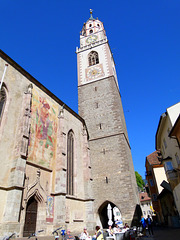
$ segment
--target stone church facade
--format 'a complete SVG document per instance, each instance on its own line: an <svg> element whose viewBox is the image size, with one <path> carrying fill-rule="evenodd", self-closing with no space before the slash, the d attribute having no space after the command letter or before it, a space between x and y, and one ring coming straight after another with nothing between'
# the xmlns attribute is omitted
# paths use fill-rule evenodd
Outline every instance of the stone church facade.
<svg viewBox="0 0 180 240"><path fill-rule="evenodd" d="M0 147L1 170L0 181L0 233L1 237L5 233L16 232L21 236L28 236L32 231L43 229L45 235L51 234L54 228L61 226L67 226L73 231L77 229L81 230L87 223L90 228L94 228L93 203L91 187L92 183L90 159L89 157L88 134L84 120L56 97L16 63L4 53L0 50L0 75L2 76L6 64L8 64L1 90Z"/></svg>
<svg viewBox="0 0 180 240"><path fill-rule="evenodd" d="M131 224L138 201L136 183L130 149L114 63L102 22L93 18L91 12L91 16L83 27L80 38L80 46L77 50L78 62L78 81L79 115L71 109L14 61L2 51L0 51L0 74L1 78L0 105L0 165L2 169L0 177L0 236L15 232L21 237L41 229L45 230L42 235L50 235L55 228L60 227L69 228L73 232L81 232L84 226L87 226L89 231L93 231L96 224L106 227L109 217L107 217L107 207L109 203L114 210L118 208L119 218ZM115 220L115 214L112 220Z"/></svg>

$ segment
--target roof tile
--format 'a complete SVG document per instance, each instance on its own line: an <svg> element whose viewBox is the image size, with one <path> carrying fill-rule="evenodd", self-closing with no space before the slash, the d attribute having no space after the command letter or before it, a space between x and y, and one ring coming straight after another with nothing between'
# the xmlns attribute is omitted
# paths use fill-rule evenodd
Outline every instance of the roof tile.
<svg viewBox="0 0 180 240"><path fill-rule="evenodd" d="M152 199L148 196L147 192L143 192L139 193L140 202L146 201L150 201Z"/></svg>
<svg viewBox="0 0 180 240"><path fill-rule="evenodd" d="M160 162L159 157L160 151L156 151L147 156L147 160L149 161L149 164L154 165L161 165L161 160Z"/></svg>

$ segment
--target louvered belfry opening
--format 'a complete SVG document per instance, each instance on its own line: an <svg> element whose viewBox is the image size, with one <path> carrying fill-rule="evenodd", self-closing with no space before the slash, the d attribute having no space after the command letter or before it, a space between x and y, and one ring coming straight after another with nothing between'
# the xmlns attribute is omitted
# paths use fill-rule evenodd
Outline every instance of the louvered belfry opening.
<svg viewBox="0 0 180 240"><path fill-rule="evenodd" d="M92 51L91 53L90 51L88 58L89 62L89 66L91 66L95 65L99 63L99 57L97 52L96 51Z"/></svg>

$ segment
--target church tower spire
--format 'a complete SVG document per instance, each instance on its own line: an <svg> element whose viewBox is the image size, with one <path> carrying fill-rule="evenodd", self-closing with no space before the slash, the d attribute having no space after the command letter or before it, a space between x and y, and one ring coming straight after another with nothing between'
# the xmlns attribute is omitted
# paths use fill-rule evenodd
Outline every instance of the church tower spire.
<svg viewBox="0 0 180 240"><path fill-rule="evenodd" d="M118 83L116 73L114 60L111 51L103 24L97 17L97 19L93 18L92 14L92 10L90 10L90 17L84 24L82 29L80 33L80 48L77 48L77 53L83 52L81 53L83 54L78 54L79 57L83 56L87 60L83 61L79 60L78 58L78 63L79 65L81 61L82 66L78 65L79 74L78 79L78 85L79 85L95 80L99 79L103 77L108 77L113 75L115 78L115 80L118 87ZM91 52L87 57L87 53L92 49L95 51L91 51ZM81 68L85 69L86 70L81 72Z"/></svg>
<svg viewBox="0 0 180 240"><path fill-rule="evenodd" d="M107 224L105 213L109 203L114 208L118 209L119 213L118 217L130 224L134 215L135 208L138 201L137 192L137 188L129 141L126 126L118 83L114 61L103 24L99 19L92 18L92 10L90 10L90 18L84 24L80 36L80 48L76 49L78 68L78 101L79 115L85 119L89 135L90 156L92 165L93 187L95 202L95 211L103 227L106 228Z"/></svg>

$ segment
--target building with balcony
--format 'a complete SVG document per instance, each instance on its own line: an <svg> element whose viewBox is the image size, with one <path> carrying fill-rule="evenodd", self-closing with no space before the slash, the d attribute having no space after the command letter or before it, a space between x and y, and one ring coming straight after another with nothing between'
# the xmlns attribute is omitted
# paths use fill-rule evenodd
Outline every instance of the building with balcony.
<svg viewBox="0 0 180 240"><path fill-rule="evenodd" d="M180 102L168 108L167 108L166 112L161 115L158 126L156 134L156 150L160 150L162 157L161 161L164 167L167 179L169 183L173 193L176 208L179 214L180 214L180 149L179 145L180 133L180 119L179 115L180 113Z"/></svg>
<svg viewBox="0 0 180 240"><path fill-rule="evenodd" d="M175 138L177 141L179 147L180 149L180 113L176 121L169 134L170 139L171 138Z"/></svg>
<svg viewBox="0 0 180 240"><path fill-rule="evenodd" d="M151 198L149 197L147 192L140 192L139 195L140 202L140 206L142 211L142 214L145 219L148 217L149 214L152 219L153 214L153 210L154 212L153 208Z"/></svg>
<svg viewBox="0 0 180 240"><path fill-rule="evenodd" d="M158 219L159 224L160 223L164 222L164 219L162 214L160 200L157 198L160 193L162 192L163 188L161 185L161 184L163 180L167 181L166 175L164 169L164 168L160 160L160 153L159 151L155 151L146 157L146 161L145 165L146 169L146 179L148 183L149 193L149 197L151 197L153 208L154 209Z"/></svg>
<svg viewBox="0 0 180 240"><path fill-rule="evenodd" d="M179 223L179 219L175 203L172 190L170 184L164 180L161 184L161 185L163 188L163 189L159 195L157 197L160 202L161 208L161 213L163 217L164 221L163 220L163 225L165 225L171 227L180 227Z"/></svg>

